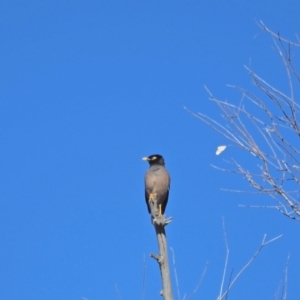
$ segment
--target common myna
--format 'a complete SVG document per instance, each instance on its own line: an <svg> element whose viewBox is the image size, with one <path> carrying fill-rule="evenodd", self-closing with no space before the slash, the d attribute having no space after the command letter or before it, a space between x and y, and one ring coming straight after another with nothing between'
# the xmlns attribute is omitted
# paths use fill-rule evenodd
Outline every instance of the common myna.
<svg viewBox="0 0 300 300"><path fill-rule="evenodd" d="M168 200L170 185L170 176L168 172L165 168L165 164L164 159L160 154L154 154L156 155L151 155L142 159L149 162L150 166L145 175L145 195L146 203L148 208L148 212L152 214L153 217L160 216L164 214L167 204Z"/></svg>

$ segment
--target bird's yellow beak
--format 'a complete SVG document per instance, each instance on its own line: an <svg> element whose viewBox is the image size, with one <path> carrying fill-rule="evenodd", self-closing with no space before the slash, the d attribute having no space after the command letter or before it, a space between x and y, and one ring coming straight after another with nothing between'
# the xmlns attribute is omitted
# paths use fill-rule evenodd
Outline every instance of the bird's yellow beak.
<svg viewBox="0 0 300 300"><path fill-rule="evenodd" d="M147 161L149 161L149 158L147 157L143 157L142 160Z"/></svg>

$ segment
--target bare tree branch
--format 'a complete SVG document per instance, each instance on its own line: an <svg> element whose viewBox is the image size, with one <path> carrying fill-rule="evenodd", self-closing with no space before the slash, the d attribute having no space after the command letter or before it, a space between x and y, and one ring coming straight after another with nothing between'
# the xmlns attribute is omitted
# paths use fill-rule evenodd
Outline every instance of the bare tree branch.
<svg viewBox="0 0 300 300"><path fill-rule="evenodd" d="M234 278L229 284L228 287L225 292L222 291L224 280L224 274L223 276L221 284L221 288L220 293L217 299L218 300L226 299L227 296L229 292L232 288L234 284L237 280L242 274L251 264L255 259L261 251L263 248L265 246L269 244L282 237L282 235L280 235L268 241L266 241L266 234L265 234L261 243L261 244L258 249L251 258L245 265L238 273ZM227 264L229 257L229 248L227 248L227 253L225 263L224 272L226 275ZM226 238L226 242L227 244L227 240Z"/></svg>
<svg viewBox="0 0 300 300"><path fill-rule="evenodd" d="M206 262L205 266L200 278L196 287L192 293L187 299L188 300L192 299L195 295L200 287L204 278L205 274L207 270L208 264L208 262Z"/></svg>
<svg viewBox="0 0 300 300"><path fill-rule="evenodd" d="M117 284L115 284L115 287L118 298L118 300L122 300L122 298L118 288Z"/></svg>
<svg viewBox="0 0 300 300"><path fill-rule="evenodd" d="M163 288L160 293L162 297L166 300L173 300L173 294L171 282L169 265L168 260L168 251L166 235L165 231L165 227L171 220L171 218L167 219L162 215L162 216L154 218L152 221L155 228L159 249L159 255L153 254L149 255L158 262L160 270Z"/></svg>
<svg viewBox="0 0 300 300"><path fill-rule="evenodd" d="M275 209L289 218L300 221L300 125L299 121L300 115L300 106L296 100L300 85L300 76L297 71L293 58L293 51L299 50L300 42L292 42L267 28L261 20L258 24L262 30L270 36L275 46L275 51L280 59L286 73L287 85L287 93L282 91L263 79L250 68L245 67L256 88L264 96L258 96L249 90L233 85L227 86L240 93L240 100L236 103L232 101L222 101L217 99L207 87L205 87L210 99L221 111L222 121L201 112L195 113L185 108L189 112L222 136L230 143L226 146L240 150L246 154L251 154L247 160L253 161L252 167L246 169L242 164L232 157L229 162L230 168L213 167L223 171L241 175L258 193L269 195L276 203Z"/></svg>
<svg viewBox="0 0 300 300"><path fill-rule="evenodd" d="M288 275L288 266L290 255L289 253L288 255L286 265L284 270L283 275L278 288L274 297L274 300L279 300L277 299L283 300L287 300L287 293Z"/></svg>
<svg viewBox="0 0 300 300"><path fill-rule="evenodd" d="M226 255L225 264L224 266L222 279L220 289L219 298L223 293L223 288L225 280L227 269L228 262L229 258L229 248L227 239L227 235L225 225L225 221L223 216L223 233L225 242L226 250Z"/></svg>
<svg viewBox="0 0 300 300"><path fill-rule="evenodd" d="M178 279L176 265L175 259L175 255L174 251L172 247L170 247L171 252L172 250L173 265L175 278L177 290L178 298L179 300L181 299L180 292L179 284Z"/></svg>
<svg viewBox="0 0 300 300"><path fill-rule="evenodd" d="M143 260L143 272L142 287L142 300L145 300L146 292L146 258L144 253Z"/></svg>

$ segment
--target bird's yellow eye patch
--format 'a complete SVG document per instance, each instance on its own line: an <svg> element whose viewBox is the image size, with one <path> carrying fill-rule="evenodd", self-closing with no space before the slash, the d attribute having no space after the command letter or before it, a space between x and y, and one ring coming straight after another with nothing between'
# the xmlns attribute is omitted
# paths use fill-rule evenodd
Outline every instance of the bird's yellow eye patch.
<svg viewBox="0 0 300 300"><path fill-rule="evenodd" d="M157 159L157 157L155 156L150 159L153 160Z"/></svg>

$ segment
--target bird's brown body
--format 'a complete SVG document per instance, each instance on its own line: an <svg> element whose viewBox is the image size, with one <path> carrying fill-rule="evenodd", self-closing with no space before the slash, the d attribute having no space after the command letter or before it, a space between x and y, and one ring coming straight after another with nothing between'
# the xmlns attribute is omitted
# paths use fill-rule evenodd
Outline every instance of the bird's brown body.
<svg viewBox="0 0 300 300"><path fill-rule="evenodd" d="M154 216L160 216L164 214L167 204L168 200L170 185L170 176L168 172L165 168L164 160L161 155L152 155L143 159L149 162L150 166L145 175L145 195L146 203L148 208L148 212Z"/></svg>

